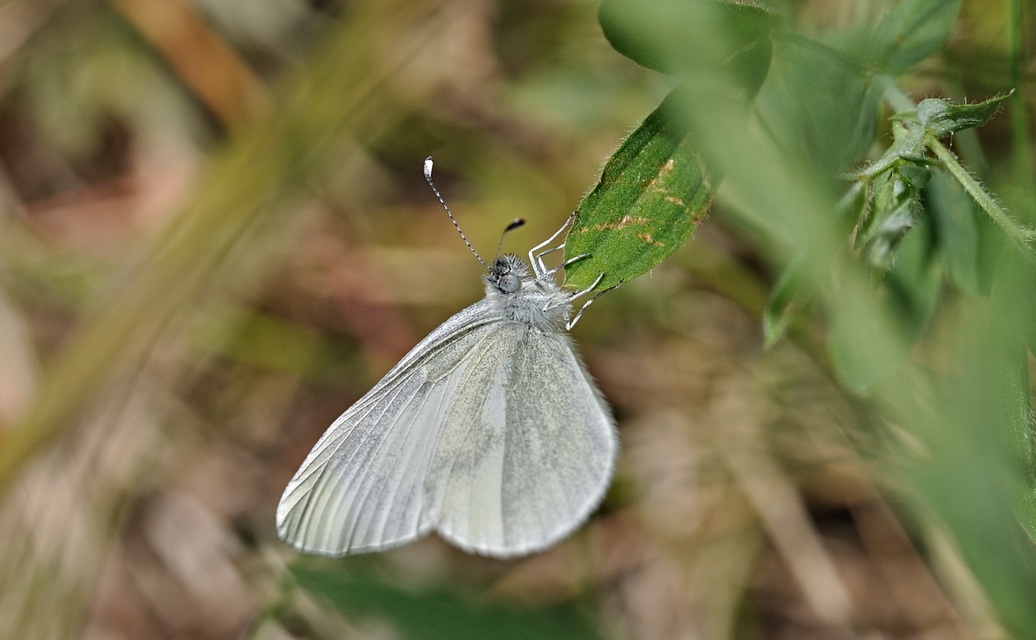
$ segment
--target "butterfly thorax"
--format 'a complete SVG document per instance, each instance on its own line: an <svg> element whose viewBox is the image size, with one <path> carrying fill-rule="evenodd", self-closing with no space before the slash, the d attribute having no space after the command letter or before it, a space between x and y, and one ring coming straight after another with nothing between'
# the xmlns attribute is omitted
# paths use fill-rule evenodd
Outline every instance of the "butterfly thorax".
<svg viewBox="0 0 1036 640"><path fill-rule="evenodd" d="M565 326L570 311L569 295L559 287L551 275L537 278L531 274L528 265L520 258L512 254L506 254L496 259L489 273L483 276L487 300L508 319L547 329L554 329Z"/></svg>

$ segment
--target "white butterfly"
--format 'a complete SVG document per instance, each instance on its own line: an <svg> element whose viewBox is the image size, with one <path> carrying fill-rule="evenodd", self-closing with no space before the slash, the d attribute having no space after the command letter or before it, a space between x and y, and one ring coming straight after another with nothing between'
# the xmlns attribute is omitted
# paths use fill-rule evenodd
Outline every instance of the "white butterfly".
<svg viewBox="0 0 1036 640"><path fill-rule="evenodd" d="M574 531L599 504L611 479L618 447L614 423L607 405L581 361L567 332L596 295L570 320L570 302L597 286L575 293L563 291L553 278L561 266L548 271L542 257L564 246L544 250L564 228L529 253L533 274L523 260L511 254L498 257L491 267L471 249L490 272L483 276L486 298L449 318L416 346L368 392L334 422L316 444L286 488L276 511L279 537L301 551L330 556L382 550L404 544L433 531L465 550L491 556L510 557L542 550ZM432 160L425 160L425 177L456 226L456 222L431 179ZM523 223L515 220L508 231Z"/></svg>

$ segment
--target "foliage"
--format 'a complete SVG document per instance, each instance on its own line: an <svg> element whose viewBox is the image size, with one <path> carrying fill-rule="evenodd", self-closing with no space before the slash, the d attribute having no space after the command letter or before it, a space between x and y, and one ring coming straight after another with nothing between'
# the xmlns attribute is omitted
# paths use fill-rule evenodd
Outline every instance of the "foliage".
<svg viewBox="0 0 1036 640"><path fill-rule="evenodd" d="M763 182L762 173L815 192L813 202L796 194L761 193L738 204L743 211L722 210L759 228L761 249L787 264L764 315L767 343L773 345L789 325L797 297L815 300L816 317L830 321L830 359L847 388L865 395L923 442L927 454L919 460L894 449L886 453L914 483L917 518L937 517L950 528L1008 630L1022 638L1036 629L1036 584L1036 547L1020 535L1019 520L1036 540L1036 489L1025 337L1016 326L1036 326L1030 284L1036 262L1036 232L1017 221L941 142L942 138L988 124L1008 97L1005 93L971 105L932 97L912 105L894 79L938 50L950 35L960 4L938 0L903 0L855 38L828 34L823 44L792 31L758 29L762 9L723 2L637 3L615 0L602 4L602 20L616 48L643 65L677 75L691 74L710 88L684 102L685 113L673 113L672 96L632 134L606 165L600 185L581 203L565 257L589 251L594 257L568 265L576 286L585 284L595 270L605 274L604 285L638 277L676 249L659 245L652 261L634 262L609 234L625 234L623 222L636 215L635 237L648 238L698 225L711 198L701 193L676 216L674 206L647 205L617 196L623 185L639 183L649 193L662 166L701 154L718 161L727 182ZM753 52L756 69L766 69L772 36L775 61L752 110L737 99L738 76L722 66L736 53ZM892 142L878 158L869 161L860 151L873 147L875 131L857 105L876 110L877 101L858 99L857 86L864 96L883 95L891 110ZM703 139L687 136L653 159L654 170L631 165L628 158L646 137L670 138L674 124L689 121ZM796 173L713 150L769 146L791 142L765 156L793 166L809 179L795 181ZM853 117L845 121L815 113L790 131L782 107L816 104ZM818 78L811 67L785 65L803 50L837 65L837 72ZM936 349L954 362L950 372L908 362L911 352ZM684 179L724 201L718 178L703 182L704 171L693 165ZM841 148L858 151L831 164L814 141L836 141ZM730 55L698 54L693 43L725 38ZM983 213L997 225L981 251L975 231ZM1000 296L974 290L983 261ZM763 130L741 127L742 117L722 118L720 110L745 111ZM930 328L948 321L958 333L950 341L931 335ZM840 180L847 183L840 207L828 195ZM992 528L1000 542L991 558L989 540L978 532ZM603 237L592 242L583 240L593 231ZM939 304L951 296L957 308Z"/></svg>

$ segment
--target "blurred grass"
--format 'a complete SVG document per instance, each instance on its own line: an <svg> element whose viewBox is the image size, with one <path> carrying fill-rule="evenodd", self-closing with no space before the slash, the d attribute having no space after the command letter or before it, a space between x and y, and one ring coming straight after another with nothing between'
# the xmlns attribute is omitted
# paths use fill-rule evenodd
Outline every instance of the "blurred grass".
<svg viewBox="0 0 1036 640"><path fill-rule="evenodd" d="M21 463L52 437L62 424L114 375L142 364L149 352L161 347L166 340L175 340L184 322L183 310L227 292L231 286L246 286L249 270L259 268L265 256L274 255L283 233L300 222L289 218L299 211L290 207L294 195L329 172L331 159L348 165L351 156L340 148L340 140L347 137L364 138L389 128L401 117L407 100L421 97L392 95L389 80L405 62L419 56L439 25L428 17L435 7L416 8L405 3L398 8L382 5L375 10L358 7L339 33L331 35L325 49L316 54L313 68L282 89L286 97L277 110L253 114L254 120L215 157L182 214L141 252L141 258L109 296L96 302L92 316L84 320L49 371L42 389L23 422L6 438L0 453L0 487L9 482ZM387 53L374 45L396 41L406 42L401 51ZM235 282L227 282L228 267Z"/></svg>

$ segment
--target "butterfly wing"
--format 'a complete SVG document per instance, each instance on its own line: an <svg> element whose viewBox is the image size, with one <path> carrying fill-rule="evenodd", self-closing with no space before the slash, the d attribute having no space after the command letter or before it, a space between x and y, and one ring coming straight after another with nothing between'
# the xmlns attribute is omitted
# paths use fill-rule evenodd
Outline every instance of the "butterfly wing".
<svg viewBox="0 0 1036 640"><path fill-rule="evenodd" d="M444 429L437 446L429 480L434 525L441 535L464 549L492 556L514 556L542 549L564 537L583 522L600 501L609 483L618 447L613 418L565 333L500 321L480 343L477 356L457 380Z"/></svg>
<svg viewBox="0 0 1036 640"><path fill-rule="evenodd" d="M451 413L451 399L462 382L471 378L469 370L479 359L473 355L493 332L493 314L484 300L456 314L419 343L383 379L335 421L321 437L286 488L276 511L279 537L301 551L336 556L352 552L376 551L406 543L428 532L435 524L426 488L436 446Z"/></svg>

